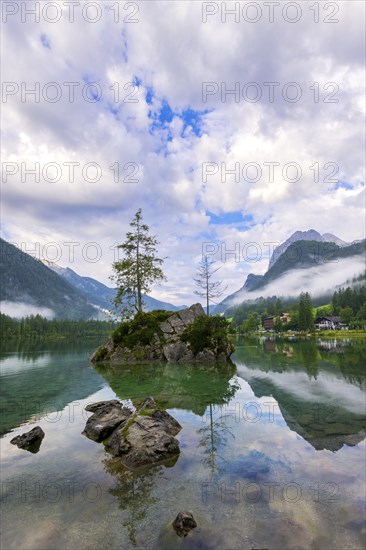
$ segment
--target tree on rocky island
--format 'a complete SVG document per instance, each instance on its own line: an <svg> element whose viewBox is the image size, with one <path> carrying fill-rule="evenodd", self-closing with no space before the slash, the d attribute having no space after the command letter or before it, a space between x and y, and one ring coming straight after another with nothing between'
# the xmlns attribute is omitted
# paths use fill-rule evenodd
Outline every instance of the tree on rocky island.
<svg viewBox="0 0 366 550"><path fill-rule="evenodd" d="M223 282L221 281L211 281L211 279L216 272L221 268L213 268L215 262L209 259L207 255L205 255L197 268L197 274L193 279L197 288L195 294L206 299L206 312L209 316L209 308L210 302L212 302L214 298L220 298L227 288L222 286Z"/></svg>
<svg viewBox="0 0 366 550"><path fill-rule="evenodd" d="M150 293L152 284L166 280L163 272L160 266L162 265L164 260L158 257L156 249L158 242L155 236L149 235L150 227L142 222L142 211L140 207L130 224L133 229L126 233L126 241L116 247L123 251L124 257L120 260L113 262L114 275L110 278L116 283L117 289L117 294L113 304L126 316L131 315L132 310L140 314L143 310L143 304L142 293Z"/></svg>

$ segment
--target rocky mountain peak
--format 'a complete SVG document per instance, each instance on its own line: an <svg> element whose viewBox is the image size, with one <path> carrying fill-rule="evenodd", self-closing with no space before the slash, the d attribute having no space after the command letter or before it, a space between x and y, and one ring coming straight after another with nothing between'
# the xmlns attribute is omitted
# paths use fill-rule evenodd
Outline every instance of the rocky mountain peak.
<svg viewBox="0 0 366 550"><path fill-rule="evenodd" d="M351 244L344 241L338 237L330 233L325 233L322 235L317 231L313 229L303 231L297 231L292 234L288 239L278 246L275 249L270 259L268 268L269 270L282 254L286 251L289 246L295 242L300 241L332 242L336 244L341 247L347 246Z"/></svg>

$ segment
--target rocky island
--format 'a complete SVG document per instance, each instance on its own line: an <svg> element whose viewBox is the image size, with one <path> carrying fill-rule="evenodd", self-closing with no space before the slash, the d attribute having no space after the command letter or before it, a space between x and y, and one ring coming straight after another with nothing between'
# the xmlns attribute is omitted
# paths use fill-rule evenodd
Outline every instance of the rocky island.
<svg viewBox="0 0 366 550"><path fill-rule="evenodd" d="M139 363L155 361L197 363L218 362L227 362L235 349L227 334L227 321L221 316L207 316L200 304L195 304L190 307L174 313L162 310L158 310L145 313L138 313L132 320L122 323L112 334L106 343L100 347L96 351L90 358L91 362L98 364L102 363L124 364Z"/></svg>

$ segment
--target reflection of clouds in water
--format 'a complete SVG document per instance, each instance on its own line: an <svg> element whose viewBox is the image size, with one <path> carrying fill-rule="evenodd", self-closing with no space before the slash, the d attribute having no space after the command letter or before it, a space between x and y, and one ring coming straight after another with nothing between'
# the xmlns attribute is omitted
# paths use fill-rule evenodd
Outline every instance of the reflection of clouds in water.
<svg viewBox="0 0 366 550"><path fill-rule="evenodd" d="M308 402L332 404L334 406L339 406L355 414L365 414L365 394L361 389L349 383L343 378L337 378L334 374L330 375L320 372L318 378L309 380L309 376L305 373L277 373L265 372L255 369L249 369L243 364L237 363L238 373L242 375L246 380L253 378L267 380L276 387L301 399Z"/></svg>
<svg viewBox="0 0 366 550"><path fill-rule="evenodd" d="M34 369L43 368L49 366L52 361L50 352L42 353L40 356L39 352L36 352L33 358L31 353L26 356L20 357L15 354L10 357L3 358L0 356L1 371L1 375L10 375L30 369Z"/></svg>

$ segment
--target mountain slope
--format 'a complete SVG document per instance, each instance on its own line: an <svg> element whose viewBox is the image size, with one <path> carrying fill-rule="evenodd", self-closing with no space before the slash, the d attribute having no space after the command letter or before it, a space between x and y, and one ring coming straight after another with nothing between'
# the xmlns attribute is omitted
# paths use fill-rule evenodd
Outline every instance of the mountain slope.
<svg viewBox="0 0 366 550"><path fill-rule="evenodd" d="M285 251L268 270L264 275L260 276L249 274L245 283L241 289L227 297L216 307L215 313L223 312L230 307L234 307L245 301L253 300L260 296L271 296L275 295L281 297L292 296L296 297L302 291L308 290L315 285L327 295L331 296L336 286L346 283L348 278L357 275L365 269L365 262L366 240L356 242L347 246L340 246L332 242L312 241L305 240L295 242L289 245Z"/></svg>
<svg viewBox="0 0 366 550"><path fill-rule="evenodd" d="M116 290L101 283L95 279L88 277L78 275L76 272L69 268L64 268L52 262L44 261L47 266L69 282L72 285L86 296L89 302L109 311L112 307L112 302L114 299L116 294ZM170 311L174 311L185 308L187 306L176 306L166 302L161 301L146 295L143 295L143 303L144 301L146 311L149 311L159 309L164 309Z"/></svg>
<svg viewBox="0 0 366 550"><path fill-rule="evenodd" d="M47 312L49 317L76 319L98 318L98 311L88 301L85 296L67 281L38 260L23 252L12 244L0 239L0 265L1 279L0 298L3 312L11 316L17 310L21 309L25 316L30 313L43 313Z"/></svg>
<svg viewBox="0 0 366 550"><path fill-rule="evenodd" d="M270 282L279 277L285 272L296 269L303 269L330 262L336 263L338 259L361 255L365 253L365 247L366 241L362 241L348 246L340 246L332 242L304 241L293 242L268 270L266 273L251 290L256 290L264 287Z"/></svg>

